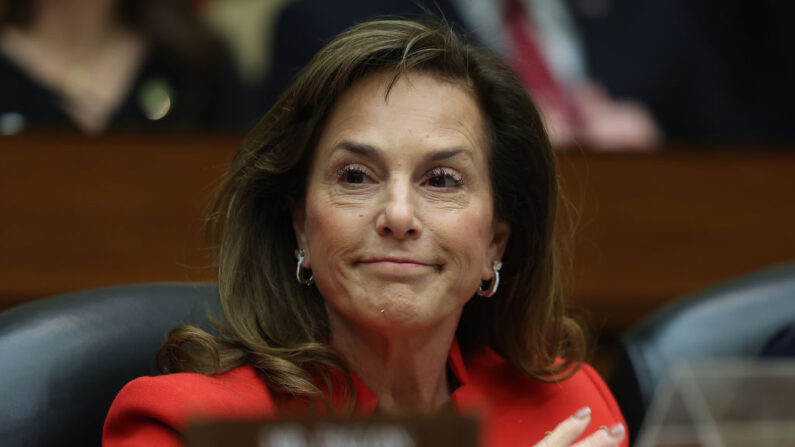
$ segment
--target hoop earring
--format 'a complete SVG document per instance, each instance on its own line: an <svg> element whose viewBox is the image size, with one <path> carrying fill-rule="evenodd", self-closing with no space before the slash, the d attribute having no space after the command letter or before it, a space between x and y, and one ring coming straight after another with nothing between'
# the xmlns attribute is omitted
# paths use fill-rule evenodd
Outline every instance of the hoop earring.
<svg viewBox="0 0 795 447"><path fill-rule="evenodd" d="M295 251L295 255L297 259L296 274L296 278L299 283L306 286L310 286L314 284L314 279L312 274L311 269L307 269L302 266L302 263L306 255L303 249L299 249ZM308 278L306 278L306 274L304 272L308 270L310 272Z"/></svg>
<svg viewBox="0 0 795 447"><path fill-rule="evenodd" d="M481 281L481 284L477 291L476 290L477 295L487 298L492 297L496 292L498 288L499 284L499 272L502 267L502 262L498 260L494 260L492 263L492 269L494 273L494 278L488 283L485 281ZM484 288L484 284L486 285Z"/></svg>

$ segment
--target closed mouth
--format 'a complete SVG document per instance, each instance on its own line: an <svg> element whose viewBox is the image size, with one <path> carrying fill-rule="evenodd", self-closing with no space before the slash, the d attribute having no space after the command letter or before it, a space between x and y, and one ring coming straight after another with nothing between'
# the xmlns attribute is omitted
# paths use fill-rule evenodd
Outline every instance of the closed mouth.
<svg viewBox="0 0 795 447"><path fill-rule="evenodd" d="M381 258L371 258L360 261L363 263L382 263L399 264L414 265L426 266L430 265L413 259L408 258L392 257L383 257Z"/></svg>

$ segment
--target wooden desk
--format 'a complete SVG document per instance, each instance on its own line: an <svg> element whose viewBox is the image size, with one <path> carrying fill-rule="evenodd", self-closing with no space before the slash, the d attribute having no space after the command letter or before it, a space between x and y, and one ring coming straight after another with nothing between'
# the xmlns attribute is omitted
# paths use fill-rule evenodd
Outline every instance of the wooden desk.
<svg viewBox="0 0 795 447"><path fill-rule="evenodd" d="M203 236L203 214L241 137L237 136L180 135L116 135L97 138L55 134L0 138L0 309L47 295L111 284L158 281L211 280L213 275ZM560 161L563 182L573 202L580 205L580 224L574 246L574 301L588 309L598 328L611 332L621 330L672 298L766 265L795 259L795 152L763 153L749 149L743 152L674 151L635 155L563 154Z"/></svg>

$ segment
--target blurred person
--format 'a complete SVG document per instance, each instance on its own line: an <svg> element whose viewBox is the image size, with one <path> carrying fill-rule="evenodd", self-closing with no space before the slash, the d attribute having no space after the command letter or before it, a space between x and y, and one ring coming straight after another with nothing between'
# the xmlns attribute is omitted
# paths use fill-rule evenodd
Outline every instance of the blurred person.
<svg viewBox="0 0 795 447"><path fill-rule="evenodd" d="M623 415L599 375L584 362L585 332L568 313L561 289L556 232L558 195L555 159L540 117L524 85L499 57L467 43L442 21L367 21L339 35L315 55L244 140L219 191L208 221L217 258L222 315L218 336L184 324L172 330L157 357L162 376L137 378L121 390L108 413L103 436L104 446L178 446L190 418L271 418L316 412L365 416L381 413L432 415L446 410L481 415L486 446L627 446Z"/></svg>
<svg viewBox="0 0 795 447"><path fill-rule="evenodd" d="M323 0L291 0L277 14L272 40L272 59L266 81L265 96L263 103L267 107L273 104L296 75L323 46L336 36L354 24L380 17L415 17L430 11L444 17L449 25L461 31L461 20L447 0L435 0L428 9L428 2L413 0L344 0L331 2Z"/></svg>
<svg viewBox="0 0 795 447"><path fill-rule="evenodd" d="M197 19L186 2L174 0L0 0L0 133L14 133L25 128L75 128L92 135L108 130L179 130L217 128L233 125L237 82L233 67L226 61L223 46Z"/></svg>
<svg viewBox="0 0 795 447"><path fill-rule="evenodd" d="M618 150L650 150L661 144L661 133L652 115L641 102L631 99L616 99L600 84L589 75L579 33L565 3L555 0L501 0L484 2L477 0L449 0L460 12L465 22L481 42L505 58L517 72L534 97L544 117L553 145L562 149L580 144L591 150L603 151Z"/></svg>
<svg viewBox="0 0 795 447"><path fill-rule="evenodd" d="M795 97L795 30L791 23L795 14L795 2L773 0L566 0L579 31L589 73L615 95L636 98L648 106L670 144L698 145L704 148L731 145L791 145L795 143L795 116L790 109Z"/></svg>
<svg viewBox="0 0 795 447"><path fill-rule="evenodd" d="M294 73L327 41L351 24L380 15L414 16L429 12L442 15L452 24L503 57L515 69L534 96L544 118L553 144L558 149L580 144L591 150L650 150L661 143L661 133L653 117L640 102L629 99L613 99L607 90L588 76L576 29L564 5L557 1L498 0L494 1L456 0L417 1L413 0L347 0L336 2L320 0L296 0L286 7L277 21L269 94L264 103L270 104L287 84Z"/></svg>

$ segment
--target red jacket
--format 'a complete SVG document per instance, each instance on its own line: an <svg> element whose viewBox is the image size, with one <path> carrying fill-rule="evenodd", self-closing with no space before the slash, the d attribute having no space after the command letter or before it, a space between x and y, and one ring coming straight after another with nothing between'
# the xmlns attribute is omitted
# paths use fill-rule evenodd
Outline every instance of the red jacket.
<svg viewBox="0 0 795 447"><path fill-rule="evenodd" d="M610 426L617 422L625 423L613 396L596 372L586 364L575 375L560 383L543 383L526 378L505 360L490 349L484 348L463 358L458 344L454 342L447 362L460 385L450 396L454 407L458 412L479 414L483 420L484 439L487 446L532 446L559 423L583 406L591 406L592 421L586 435L602 425ZM180 446L189 420L194 417L229 419L240 418L244 419L273 417L288 408L293 410L302 405L298 401L270 391L253 367L244 366L216 376L208 376L192 373L183 373L134 379L122 389L111 406L104 426L103 445L107 447L136 446ZM377 397L354 375L356 397L355 412L360 415L372 414L377 405ZM344 396L335 394L331 400L336 408L345 408ZM621 445L629 445L626 439Z"/></svg>

